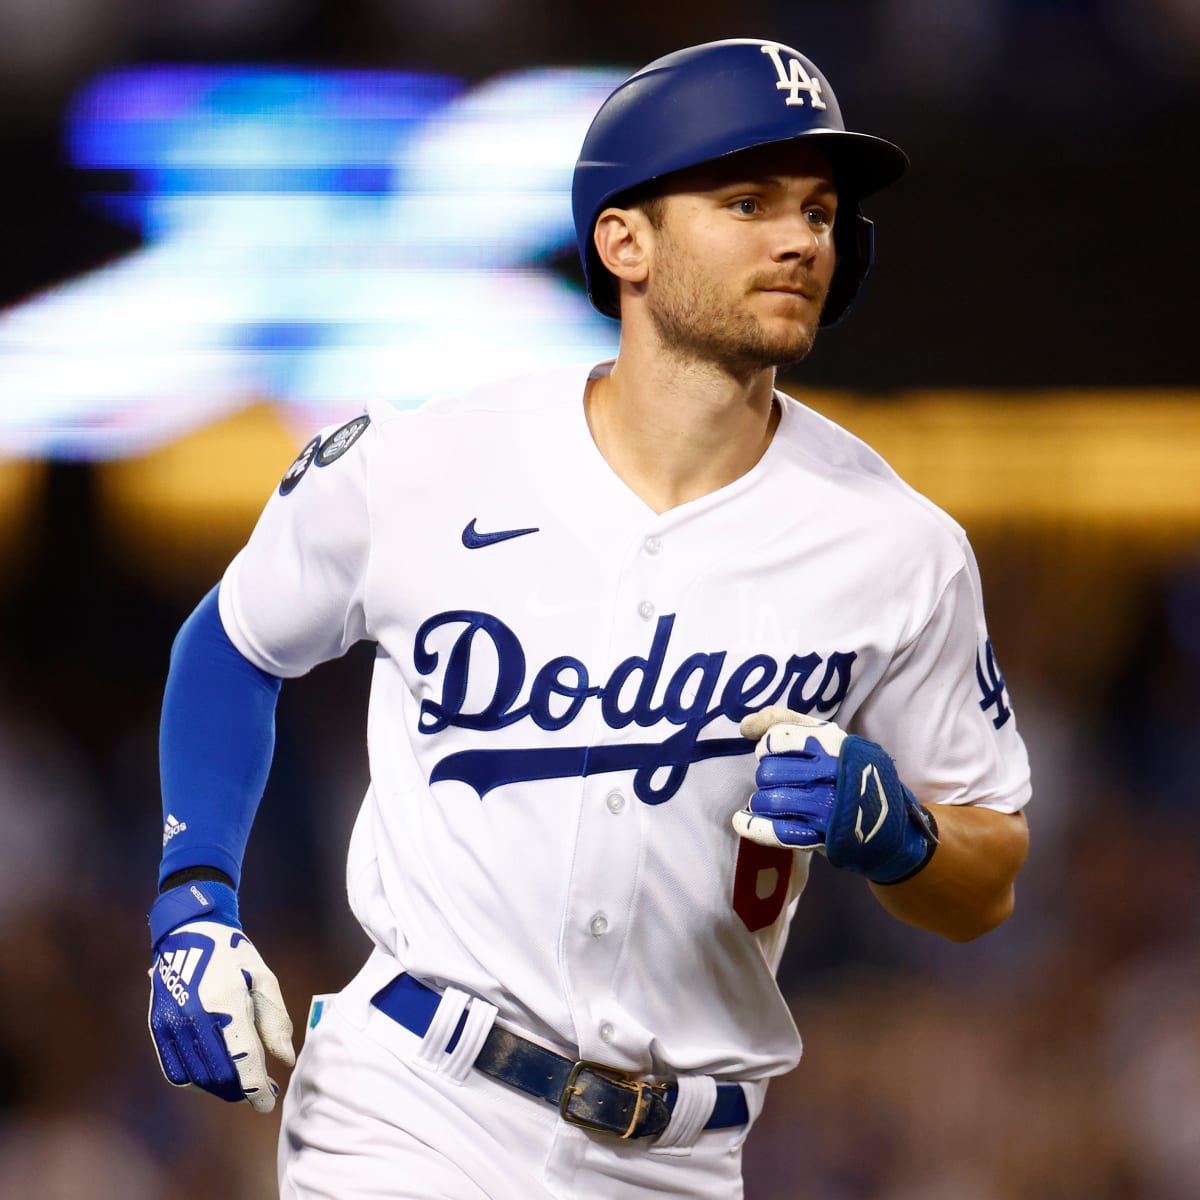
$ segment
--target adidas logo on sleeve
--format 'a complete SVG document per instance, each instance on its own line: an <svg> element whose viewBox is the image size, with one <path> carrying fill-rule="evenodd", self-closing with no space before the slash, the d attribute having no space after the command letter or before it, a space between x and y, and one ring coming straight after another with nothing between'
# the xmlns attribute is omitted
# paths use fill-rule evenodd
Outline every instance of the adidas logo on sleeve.
<svg viewBox="0 0 1200 1200"><path fill-rule="evenodd" d="M186 822L177 820L172 814L168 814L163 829L163 846L165 847L172 838L188 828Z"/></svg>

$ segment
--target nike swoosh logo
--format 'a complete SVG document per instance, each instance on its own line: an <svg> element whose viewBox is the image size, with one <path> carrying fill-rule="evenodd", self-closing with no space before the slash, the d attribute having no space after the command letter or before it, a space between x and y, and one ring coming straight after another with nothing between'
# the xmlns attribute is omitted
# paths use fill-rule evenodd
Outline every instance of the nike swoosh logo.
<svg viewBox="0 0 1200 1200"><path fill-rule="evenodd" d="M488 533L481 533L476 530L476 520L474 517L462 531L462 544L469 549L475 549L514 538L538 532L538 528L534 527L496 531Z"/></svg>

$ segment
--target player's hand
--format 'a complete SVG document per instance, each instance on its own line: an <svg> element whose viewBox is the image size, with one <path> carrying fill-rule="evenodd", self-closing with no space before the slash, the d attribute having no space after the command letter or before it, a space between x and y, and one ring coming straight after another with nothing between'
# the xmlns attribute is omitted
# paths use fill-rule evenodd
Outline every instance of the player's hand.
<svg viewBox="0 0 1200 1200"><path fill-rule="evenodd" d="M877 744L844 732L836 724L803 715L777 705L746 716L741 725L741 735L756 741L756 788L746 809L733 815L734 830L741 836L768 846L823 852L833 866L860 874L877 883L896 883L912 876L928 862L937 843L936 828L927 812L900 781L890 757Z"/></svg>
<svg viewBox="0 0 1200 1200"><path fill-rule="evenodd" d="M276 978L236 923L229 923L229 906L191 904L204 915L159 934L155 926L155 909L151 913L155 958L150 970L151 988L148 1022L161 1068L168 1081L177 1086L195 1086L228 1101L247 1101L258 1112L271 1112L280 1088L267 1074L266 1051L289 1066L296 1061L291 1043L292 1028ZM164 901L169 915L178 915L181 900L191 900L191 892L209 901L222 885L205 883L172 889L154 906L161 914Z"/></svg>

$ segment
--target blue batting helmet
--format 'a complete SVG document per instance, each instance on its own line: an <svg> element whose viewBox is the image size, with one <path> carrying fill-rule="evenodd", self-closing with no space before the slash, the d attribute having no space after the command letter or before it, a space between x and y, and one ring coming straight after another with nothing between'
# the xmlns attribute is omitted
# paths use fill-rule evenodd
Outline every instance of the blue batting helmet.
<svg viewBox="0 0 1200 1200"><path fill-rule="evenodd" d="M887 140L846 130L834 92L814 64L794 49L773 41L730 39L690 47L659 58L621 83L601 106L585 138L573 177L573 216L591 304L604 315L620 317L615 281L599 262L592 239L597 216L624 193L678 171L756 146L813 138L829 156L839 191L839 208L834 229L838 260L820 323L829 326L846 314L870 271L873 259L873 224L861 214L858 200L896 181L909 163L904 152Z"/></svg>

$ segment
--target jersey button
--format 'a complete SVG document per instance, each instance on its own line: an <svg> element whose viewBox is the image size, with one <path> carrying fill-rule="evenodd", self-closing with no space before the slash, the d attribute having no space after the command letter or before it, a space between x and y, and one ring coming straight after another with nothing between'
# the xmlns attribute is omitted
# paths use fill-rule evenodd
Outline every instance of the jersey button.
<svg viewBox="0 0 1200 1200"><path fill-rule="evenodd" d="M606 1021L600 1024L598 1031L601 1040L607 1044L612 1042L615 1036L615 1030L612 1024Z"/></svg>
<svg viewBox="0 0 1200 1200"><path fill-rule="evenodd" d="M602 912L594 915L590 920L589 927L592 936L596 938L602 937L608 930L609 924L606 915Z"/></svg>
<svg viewBox="0 0 1200 1200"><path fill-rule="evenodd" d="M657 536L649 536L644 543L644 548L647 553L651 555L658 555L662 549L662 542Z"/></svg>
<svg viewBox="0 0 1200 1200"><path fill-rule="evenodd" d="M620 791L614 790L607 795L605 803L609 811L614 814L619 814L623 809L625 805L625 798Z"/></svg>
<svg viewBox="0 0 1200 1200"><path fill-rule="evenodd" d="M655 607L650 601L643 601L638 606L638 613L644 620L648 621L654 617L655 613Z"/></svg>

